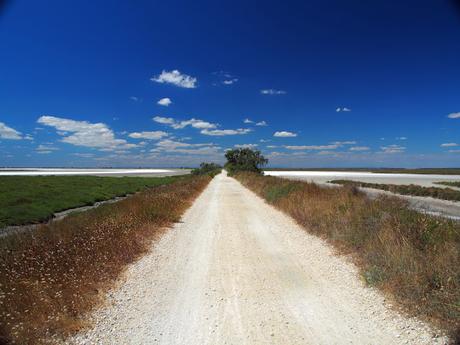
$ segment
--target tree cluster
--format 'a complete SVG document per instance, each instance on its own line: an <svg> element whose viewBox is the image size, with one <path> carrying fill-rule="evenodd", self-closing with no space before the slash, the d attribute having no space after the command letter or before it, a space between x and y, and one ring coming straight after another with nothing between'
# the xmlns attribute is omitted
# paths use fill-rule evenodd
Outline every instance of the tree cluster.
<svg viewBox="0 0 460 345"><path fill-rule="evenodd" d="M263 156L260 151L256 150L252 150L248 148L240 148L238 149L234 149L227 151L225 155L227 162L224 167L231 174L240 171L247 171L259 173L262 173L262 167L268 163L268 159Z"/></svg>

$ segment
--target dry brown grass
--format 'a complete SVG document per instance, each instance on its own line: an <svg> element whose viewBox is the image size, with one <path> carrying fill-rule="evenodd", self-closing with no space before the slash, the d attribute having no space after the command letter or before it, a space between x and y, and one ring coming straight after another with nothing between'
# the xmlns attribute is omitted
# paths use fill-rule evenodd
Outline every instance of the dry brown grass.
<svg viewBox="0 0 460 345"><path fill-rule="evenodd" d="M128 264L133 262L148 250L153 239L166 227L177 221L193 200L205 188L211 177L185 177L170 185L156 187L114 204L106 205L83 213L68 217L61 221L42 226L36 231L9 236L0 241L0 344L28 344L47 343L54 337L60 337L75 331L84 326L84 315L100 303L102 297L118 278Z"/></svg>
<svg viewBox="0 0 460 345"><path fill-rule="evenodd" d="M460 316L460 222L425 215L409 209L406 203L398 198L382 197L372 201L354 187L332 188L324 188L314 184L249 173L240 173L235 176L240 182L292 217L309 231L323 237L332 243L345 254L352 254L361 270L363 278L371 285L378 287L394 298L410 313L428 319L454 334L458 332Z"/></svg>

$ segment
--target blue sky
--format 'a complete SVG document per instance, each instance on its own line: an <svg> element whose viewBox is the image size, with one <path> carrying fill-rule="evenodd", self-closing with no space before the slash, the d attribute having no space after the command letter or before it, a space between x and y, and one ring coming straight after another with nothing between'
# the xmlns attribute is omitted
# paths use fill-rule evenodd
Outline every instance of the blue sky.
<svg viewBox="0 0 460 345"><path fill-rule="evenodd" d="M141 167L188 166L204 161L222 161L225 149L246 145L260 149L270 160L272 166L299 167L405 167L460 166L460 11L453 2L437 0L375 1L342 0L280 1L83 1L12 1L5 6L0 19L0 166L124 166Z"/></svg>

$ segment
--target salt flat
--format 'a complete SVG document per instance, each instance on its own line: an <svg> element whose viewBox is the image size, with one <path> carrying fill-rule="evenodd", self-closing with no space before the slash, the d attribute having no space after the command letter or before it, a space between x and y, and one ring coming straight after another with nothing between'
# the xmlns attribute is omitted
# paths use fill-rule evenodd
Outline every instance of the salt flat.
<svg viewBox="0 0 460 345"><path fill-rule="evenodd" d="M80 169L54 168L0 168L0 176L29 176L72 175L82 175L105 176L141 176L150 177L157 176L159 177L164 176L188 174L191 170L187 169L118 169L102 168Z"/></svg>
<svg viewBox="0 0 460 345"><path fill-rule="evenodd" d="M413 184L428 187L444 187L441 185L437 185L436 182L445 181L460 181L460 175L446 175L422 174L383 173L334 171L294 171L265 171L265 175L284 177L299 180L304 180L319 183L326 183L331 180L343 179L371 183L394 184L406 185Z"/></svg>

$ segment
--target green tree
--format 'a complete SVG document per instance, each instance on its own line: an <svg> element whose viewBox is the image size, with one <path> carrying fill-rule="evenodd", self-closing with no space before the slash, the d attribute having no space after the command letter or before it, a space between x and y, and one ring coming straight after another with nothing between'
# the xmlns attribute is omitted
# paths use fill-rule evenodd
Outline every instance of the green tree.
<svg viewBox="0 0 460 345"><path fill-rule="evenodd" d="M227 151L225 155L227 162L225 165L225 169L231 174L232 174L238 171L249 171L258 173L262 173L262 167L268 163L268 159L263 156L260 151L256 150L252 150L248 148L240 148L238 149L234 149Z"/></svg>

